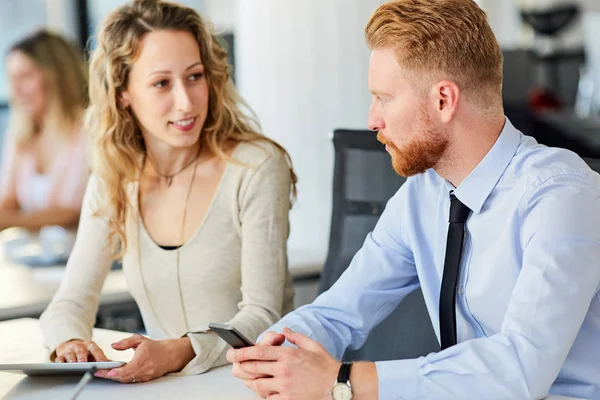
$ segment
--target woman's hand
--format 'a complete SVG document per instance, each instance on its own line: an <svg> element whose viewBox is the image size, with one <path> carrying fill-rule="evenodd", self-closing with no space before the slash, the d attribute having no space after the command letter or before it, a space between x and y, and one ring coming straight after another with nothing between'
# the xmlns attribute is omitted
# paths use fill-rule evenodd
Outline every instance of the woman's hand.
<svg viewBox="0 0 600 400"><path fill-rule="evenodd" d="M108 360L101 348L93 341L85 341L77 339L61 343L56 350L56 357L53 361L58 363L69 362L86 362L91 361L104 362Z"/></svg>
<svg viewBox="0 0 600 400"><path fill-rule="evenodd" d="M128 383L145 382L162 376L170 372L181 370L195 355L190 343L189 338L185 337L180 339L160 340L153 340L137 334L112 344L113 349L121 351L129 349L134 349L135 353L133 359L128 363L121 367L108 370L96 371L94 375L101 378L111 379L123 383Z"/></svg>

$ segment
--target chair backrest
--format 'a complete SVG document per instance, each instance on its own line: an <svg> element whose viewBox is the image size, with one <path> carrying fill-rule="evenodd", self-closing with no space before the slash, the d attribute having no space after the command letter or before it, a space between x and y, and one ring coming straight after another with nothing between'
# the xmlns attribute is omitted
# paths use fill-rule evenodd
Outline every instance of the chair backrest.
<svg viewBox="0 0 600 400"><path fill-rule="evenodd" d="M377 141L375 131L339 129L333 132L333 142L335 151L333 189L333 204L328 255L320 283L320 292L329 289L345 270L355 253L360 249L368 232L372 231L387 202L403 183L405 179L397 175L391 165L390 157L381 143Z"/></svg>
<svg viewBox="0 0 600 400"><path fill-rule="evenodd" d="M593 158L583 157L583 159L594 172L600 173L600 159L598 158Z"/></svg>
<svg viewBox="0 0 600 400"><path fill-rule="evenodd" d="M406 180L396 174L391 165L391 160L383 145L377 141L375 131L339 129L334 131L333 136L335 155L333 190L333 204L328 255L321 275L319 291L323 292L329 289L348 267L352 258L362 245L368 233L372 231L385 207L386 203ZM439 349L420 290L407 297L391 315L372 331L363 347L355 351L348 351L344 358L348 360L385 360L417 357Z"/></svg>

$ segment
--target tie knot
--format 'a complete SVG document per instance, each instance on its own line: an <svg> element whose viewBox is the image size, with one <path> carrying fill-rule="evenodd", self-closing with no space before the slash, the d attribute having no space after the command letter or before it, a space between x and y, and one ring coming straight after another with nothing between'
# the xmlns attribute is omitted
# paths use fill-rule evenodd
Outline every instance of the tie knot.
<svg viewBox="0 0 600 400"><path fill-rule="evenodd" d="M450 194L451 201L449 219L449 223L464 223L467 219L469 215L471 210L465 205L452 193Z"/></svg>

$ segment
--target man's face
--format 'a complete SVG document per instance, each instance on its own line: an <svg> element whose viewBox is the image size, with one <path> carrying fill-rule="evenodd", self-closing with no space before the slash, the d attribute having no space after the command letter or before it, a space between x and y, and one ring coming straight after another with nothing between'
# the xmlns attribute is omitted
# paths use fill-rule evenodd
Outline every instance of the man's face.
<svg viewBox="0 0 600 400"><path fill-rule="evenodd" d="M440 126L433 121L430 114L430 100L427 94L419 93L418 88L419 82L413 82L419 75L415 73L407 74L398 63L392 49L377 49L372 51L369 69L369 88L373 95L368 120L368 128L378 132L377 139L386 145L386 149L391 155L393 168L398 174L406 177L420 173L436 166L449 144Z"/></svg>

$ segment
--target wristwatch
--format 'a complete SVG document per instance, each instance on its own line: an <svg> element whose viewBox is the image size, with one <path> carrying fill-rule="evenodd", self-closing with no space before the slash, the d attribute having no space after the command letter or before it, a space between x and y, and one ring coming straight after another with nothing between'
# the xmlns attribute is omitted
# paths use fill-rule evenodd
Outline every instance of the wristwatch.
<svg viewBox="0 0 600 400"><path fill-rule="evenodd" d="M334 400L350 400L353 398L353 394L350 382L350 374L352 363L342 363L341 367L340 367L337 379L331 391L331 395Z"/></svg>

